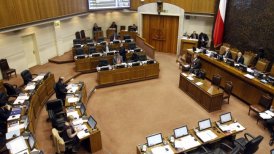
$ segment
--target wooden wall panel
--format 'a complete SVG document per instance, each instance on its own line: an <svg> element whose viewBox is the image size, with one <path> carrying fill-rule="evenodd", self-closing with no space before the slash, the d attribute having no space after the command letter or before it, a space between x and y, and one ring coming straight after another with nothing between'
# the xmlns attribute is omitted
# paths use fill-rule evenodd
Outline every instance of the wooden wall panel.
<svg viewBox="0 0 274 154"><path fill-rule="evenodd" d="M214 13L215 3L216 5L216 0L164 0L164 3L168 3L176 5L184 9L186 11L184 12L197 13ZM157 0L145 0L145 2L141 3L140 1L132 0L131 3L131 9L133 10L137 10L138 7L144 4L150 3L157 2Z"/></svg>
<svg viewBox="0 0 274 154"><path fill-rule="evenodd" d="M59 9L58 1L56 0L38 0L38 5L40 12L41 19L46 19L55 17L60 16L61 16L61 11Z"/></svg>
<svg viewBox="0 0 274 154"><path fill-rule="evenodd" d="M16 13L14 13L15 7L13 1L9 0L1 0L0 3L1 8L0 11L0 27L6 27L10 25L15 25L19 23L18 17Z"/></svg>
<svg viewBox="0 0 274 154"><path fill-rule="evenodd" d="M14 13L15 12L17 12L19 16L19 19L18 19L20 23L26 23L39 20L40 18L41 20L40 13L38 6L37 0L13 0L15 7Z"/></svg>
<svg viewBox="0 0 274 154"><path fill-rule="evenodd" d="M192 12L195 13L211 13L213 14L214 12L216 1L217 0L193 0L192 7Z"/></svg>
<svg viewBox="0 0 274 154"><path fill-rule="evenodd" d="M150 44L155 47L157 51L161 52L172 53L176 54L177 50L178 27L179 23L179 18L176 16L168 16L148 15L143 15L143 36L147 41Z"/></svg>

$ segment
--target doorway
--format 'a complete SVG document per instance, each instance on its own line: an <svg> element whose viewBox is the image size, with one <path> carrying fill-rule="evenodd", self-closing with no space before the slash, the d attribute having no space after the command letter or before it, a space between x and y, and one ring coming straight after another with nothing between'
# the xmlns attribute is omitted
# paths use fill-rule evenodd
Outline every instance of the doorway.
<svg viewBox="0 0 274 154"><path fill-rule="evenodd" d="M142 36L148 41L148 43L155 47L157 51L161 52L177 54L178 31L179 21L179 17L177 16L171 16L153 15L143 14L143 32Z"/></svg>
<svg viewBox="0 0 274 154"><path fill-rule="evenodd" d="M36 39L34 34L30 34L32 35L27 35L22 37L23 48L26 56L27 63L27 67L30 68L38 64L40 64L39 54L37 49Z"/></svg>

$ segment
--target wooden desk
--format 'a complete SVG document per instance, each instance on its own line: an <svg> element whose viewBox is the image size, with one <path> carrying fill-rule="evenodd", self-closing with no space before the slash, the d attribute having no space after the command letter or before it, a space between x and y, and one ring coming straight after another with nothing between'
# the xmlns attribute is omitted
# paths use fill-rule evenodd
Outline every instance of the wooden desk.
<svg viewBox="0 0 274 154"><path fill-rule="evenodd" d="M114 64L113 63L113 59L114 55L105 55L107 56L103 55L105 56L94 57L90 57L82 59L77 59L75 60L76 70L78 72L95 72L97 71L96 68L98 65L100 60L107 60L110 65ZM127 53L126 56L128 60L130 59L133 53Z"/></svg>
<svg viewBox="0 0 274 154"><path fill-rule="evenodd" d="M103 37L103 31L94 31L93 36L94 40L96 40L97 42L98 38Z"/></svg>
<svg viewBox="0 0 274 154"><path fill-rule="evenodd" d="M180 55L182 55L186 53L187 53L187 49L192 49L192 47L197 47L198 45L198 40L194 39L181 39L181 46Z"/></svg>
<svg viewBox="0 0 274 154"><path fill-rule="evenodd" d="M127 35L131 36L132 39L136 40L136 36L138 33L134 31L121 30L119 34L120 35L120 39L123 40L124 40L124 36Z"/></svg>
<svg viewBox="0 0 274 154"><path fill-rule="evenodd" d="M185 92L195 100L196 100L197 103L209 112L211 112L216 111L221 109L221 107L223 100L223 91L214 86L211 85L211 83L207 82L204 80L203 80L193 77L194 80L192 81L190 80L185 76L181 74L180 75L179 88ZM198 82L202 82L203 84L199 86L196 83Z"/></svg>
<svg viewBox="0 0 274 154"><path fill-rule="evenodd" d="M110 39L110 37L116 33L116 29L114 28L110 28L106 30L106 34L108 39Z"/></svg>
<svg viewBox="0 0 274 154"><path fill-rule="evenodd" d="M160 77L159 76L159 63L154 63L156 64L150 64L139 66L125 68L115 69L116 70L101 71L97 73L97 77L98 87L104 87L121 84L139 81L151 79Z"/></svg>
<svg viewBox="0 0 274 154"><path fill-rule="evenodd" d="M211 80L214 74L220 74L222 78L221 85L223 88L224 86L226 81L232 81L233 85L233 88L232 93L239 98L249 104L256 104L258 103L260 98L263 94L268 93L273 97L274 95L274 86L260 82L259 80L255 78L253 79L249 79L244 76L246 73L243 72L222 62L209 57L203 54L198 55L201 59L202 67L206 72L206 79L207 77L210 81ZM273 105L274 103L274 99L272 103Z"/></svg>

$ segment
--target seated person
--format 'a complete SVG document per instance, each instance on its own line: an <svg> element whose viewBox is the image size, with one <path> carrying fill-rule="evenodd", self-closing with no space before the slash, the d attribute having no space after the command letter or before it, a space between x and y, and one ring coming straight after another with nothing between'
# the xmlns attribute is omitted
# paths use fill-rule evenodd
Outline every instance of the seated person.
<svg viewBox="0 0 274 154"><path fill-rule="evenodd" d="M124 62L126 62L127 61L126 54L127 53L124 46L123 47L123 43L121 43L120 46L119 54L122 56Z"/></svg>
<svg viewBox="0 0 274 154"><path fill-rule="evenodd" d="M237 56L235 60L236 63L240 64L244 64L244 57L243 57L241 52L238 52Z"/></svg>
<svg viewBox="0 0 274 154"><path fill-rule="evenodd" d="M272 146L274 142L274 132L273 128L274 124L274 118L273 118L266 120L266 124L269 131L271 135L271 138L269 142L269 145Z"/></svg>
<svg viewBox="0 0 274 154"><path fill-rule="evenodd" d="M197 74L201 68L201 62L199 58L198 57L198 53L197 55L195 52L194 57L191 64L190 69L190 73Z"/></svg>
<svg viewBox="0 0 274 154"><path fill-rule="evenodd" d="M198 48L204 47L205 49L209 40L208 36L206 36L208 35L204 33L200 33L198 41Z"/></svg>
<svg viewBox="0 0 274 154"><path fill-rule="evenodd" d="M223 56L223 58L227 58L232 59L232 55L230 49L231 48L226 48L226 50Z"/></svg>
<svg viewBox="0 0 274 154"><path fill-rule="evenodd" d="M3 135L4 134L7 132L7 119L9 118L11 111L11 106L9 105L3 105L3 103L0 107L0 131Z"/></svg>
<svg viewBox="0 0 274 154"><path fill-rule="evenodd" d="M55 85L55 89L56 97L57 99L61 99L63 102L64 105L65 103L65 102L67 91L66 86L67 86L64 82L64 77L60 77L58 81Z"/></svg>
<svg viewBox="0 0 274 154"><path fill-rule="evenodd" d="M137 27L134 23L130 28L129 31L137 31Z"/></svg>
<svg viewBox="0 0 274 154"><path fill-rule="evenodd" d="M72 140L73 144L72 152L73 150L73 152L77 152L79 150L80 144L78 143L80 143L78 138L77 135L77 130L74 129L73 125L72 121L73 123L74 117L72 116L68 116L67 121L65 124L62 137L63 138L65 142L71 140Z"/></svg>
<svg viewBox="0 0 274 154"><path fill-rule="evenodd" d="M115 33L117 33L117 26L115 22L113 21L109 28L115 28Z"/></svg>
<svg viewBox="0 0 274 154"><path fill-rule="evenodd" d="M94 23L93 30L93 32L96 32L101 30L101 28L96 24L98 23Z"/></svg>
<svg viewBox="0 0 274 154"><path fill-rule="evenodd" d="M194 32L193 30L193 32L190 36L191 39L198 39L198 35L195 30Z"/></svg>
<svg viewBox="0 0 274 154"><path fill-rule="evenodd" d="M253 61L253 65L254 67L259 59L263 59L265 54L264 53L264 48L260 47Z"/></svg>
<svg viewBox="0 0 274 154"><path fill-rule="evenodd" d="M115 64L119 64L123 63L123 57L118 53L116 53L113 58L113 62L114 66Z"/></svg>

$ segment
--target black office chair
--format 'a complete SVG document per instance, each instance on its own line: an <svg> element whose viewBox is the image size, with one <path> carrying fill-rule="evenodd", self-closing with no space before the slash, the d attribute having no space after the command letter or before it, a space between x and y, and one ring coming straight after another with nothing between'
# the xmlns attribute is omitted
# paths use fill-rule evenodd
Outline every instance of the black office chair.
<svg viewBox="0 0 274 154"><path fill-rule="evenodd" d="M31 74L29 70L25 70L21 72L21 77L23 78L24 84L25 85L26 85L30 82L32 81L33 77L31 76L36 75L38 74Z"/></svg>
<svg viewBox="0 0 274 154"><path fill-rule="evenodd" d="M124 35L124 40L129 39L131 39L131 36L129 35Z"/></svg>
<svg viewBox="0 0 274 154"><path fill-rule="evenodd" d="M75 49L75 54L76 56L83 55L85 54L83 49L82 48L79 48Z"/></svg>
<svg viewBox="0 0 274 154"><path fill-rule="evenodd" d="M80 31L81 39L85 39L86 38L85 31L83 30Z"/></svg>
<svg viewBox="0 0 274 154"><path fill-rule="evenodd" d="M200 69L197 76L199 77L197 78L200 78L204 80L206 76L206 71L202 69Z"/></svg>
<svg viewBox="0 0 274 154"><path fill-rule="evenodd" d="M256 137L254 137L250 134L245 132L244 137L237 139L234 141L234 145L240 148L241 152L245 154L251 154L255 153L258 149L259 148L259 144L260 144L264 137L260 135Z"/></svg>
<svg viewBox="0 0 274 154"><path fill-rule="evenodd" d="M82 44L82 43L80 39L73 39L73 43L74 45L77 44Z"/></svg>
<svg viewBox="0 0 274 154"><path fill-rule="evenodd" d="M91 54L96 53L96 47L89 47L88 54Z"/></svg>
<svg viewBox="0 0 274 154"><path fill-rule="evenodd" d="M241 150L240 148L236 146L234 147L232 147L225 143L221 143L220 145L212 150L207 150L209 153L209 151L215 154L239 154Z"/></svg>
<svg viewBox="0 0 274 154"><path fill-rule="evenodd" d="M49 120L53 120L55 117L60 115L61 116L65 114L65 112L63 112L63 101L59 99L54 99L56 100L51 100L46 103L46 109L48 112L48 114Z"/></svg>
<svg viewBox="0 0 274 154"><path fill-rule="evenodd" d="M128 49L130 50L134 50L136 47L136 43L135 42L132 42L128 43Z"/></svg>
<svg viewBox="0 0 274 154"><path fill-rule="evenodd" d="M79 31L78 30L75 34L76 39L80 39L81 41L81 36Z"/></svg>
<svg viewBox="0 0 274 154"><path fill-rule="evenodd" d="M17 89L17 85L12 85L8 83L4 83L3 85L5 88L8 96L10 96L17 97L21 91L18 87Z"/></svg>
<svg viewBox="0 0 274 154"><path fill-rule="evenodd" d="M221 79L221 76L218 74L214 75L213 74L212 81L212 85L214 85L218 87L220 87L222 77Z"/></svg>
<svg viewBox="0 0 274 154"><path fill-rule="evenodd" d="M100 43L104 41L104 37L98 37L97 42L98 43Z"/></svg>

